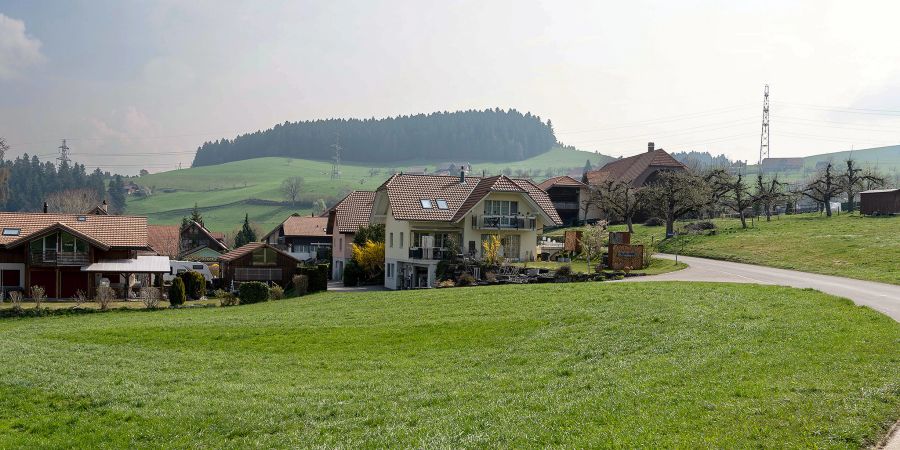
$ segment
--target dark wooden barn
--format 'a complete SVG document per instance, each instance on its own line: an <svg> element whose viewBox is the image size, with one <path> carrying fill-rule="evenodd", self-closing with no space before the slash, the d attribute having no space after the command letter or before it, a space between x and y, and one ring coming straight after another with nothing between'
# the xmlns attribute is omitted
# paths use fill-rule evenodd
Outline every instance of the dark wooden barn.
<svg viewBox="0 0 900 450"><path fill-rule="evenodd" d="M880 190L871 190L860 192L860 213L866 215L877 215L900 214L900 189L884 189Z"/></svg>
<svg viewBox="0 0 900 450"><path fill-rule="evenodd" d="M271 245L260 242L253 242L224 254L219 257L221 275L225 286L230 287L232 283L236 286L243 282L251 281L272 282L286 288L297 271L300 261Z"/></svg>

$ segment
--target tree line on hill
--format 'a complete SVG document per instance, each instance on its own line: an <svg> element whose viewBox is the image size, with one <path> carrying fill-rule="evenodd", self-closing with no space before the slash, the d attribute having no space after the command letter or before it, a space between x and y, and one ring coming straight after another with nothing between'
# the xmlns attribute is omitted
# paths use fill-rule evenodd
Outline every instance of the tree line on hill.
<svg viewBox="0 0 900 450"><path fill-rule="evenodd" d="M48 161L41 161L37 156L25 154L9 161L4 157L10 146L0 136L0 206L5 211L42 211L45 201L50 212L69 213L83 213L107 200L109 207L109 212L117 214L124 212L125 206L125 191L124 182L121 176L103 172L99 168L88 174L83 164L62 162L58 165Z"/></svg>
<svg viewBox="0 0 900 450"><path fill-rule="evenodd" d="M843 194L848 197L848 211L855 211L855 197L861 191L885 186L886 180L877 171L862 168L851 158L841 167L829 163L814 176L799 185L791 186L778 180L777 174L772 176L758 174L748 181L743 172L717 168L703 170L669 171L658 172L654 182L642 187L634 187L629 180L610 179L596 186L591 186L590 195L582 201L582 209L586 212L592 208L598 208L610 220L625 222L630 232L634 218L642 213L654 215L664 220L667 236L674 234L674 221L687 217L714 217L724 212L734 213L746 229L749 214L764 215L768 222L778 206L783 206L785 212L790 212L799 199L806 198L818 204L828 217L832 217L831 202Z"/></svg>
<svg viewBox="0 0 900 450"><path fill-rule="evenodd" d="M432 113L376 119L328 119L284 123L267 130L240 135L233 139L225 138L203 144L198 149L192 165L198 167L254 158L275 156L321 160L332 160L335 153L334 145L339 140L341 159L347 161L380 163L420 159L467 159L485 161L520 161L546 152L557 142L550 120L544 121L538 116L513 110L496 109Z"/></svg>

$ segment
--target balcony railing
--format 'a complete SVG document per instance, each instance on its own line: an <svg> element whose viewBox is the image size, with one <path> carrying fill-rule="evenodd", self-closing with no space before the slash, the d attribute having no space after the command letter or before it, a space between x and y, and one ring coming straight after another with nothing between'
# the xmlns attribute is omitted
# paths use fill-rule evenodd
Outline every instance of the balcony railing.
<svg viewBox="0 0 900 450"><path fill-rule="evenodd" d="M409 259L430 260L448 260L453 256L451 251L449 249L437 247L409 247Z"/></svg>
<svg viewBox="0 0 900 450"><path fill-rule="evenodd" d="M32 264L37 265L68 266L81 266L88 265L90 261L89 253L85 252L66 252L51 250L46 250L41 252L31 252L31 258Z"/></svg>
<svg viewBox="0 0 900 450"><path fill-rule="evenodd" d="M562 201L554 201L553 204L556 210L577 210L581 208L578 202L570 201L572 202Z"/></svg>
<svg viewBox="0 0 900 450"><path fill-rule="evenodd" d="M536 218L517 215L485 215L481 216L472 216L473 228L480 229L493 229L498 230L502 229L523 230L534 230L536 226Z"/></svg>

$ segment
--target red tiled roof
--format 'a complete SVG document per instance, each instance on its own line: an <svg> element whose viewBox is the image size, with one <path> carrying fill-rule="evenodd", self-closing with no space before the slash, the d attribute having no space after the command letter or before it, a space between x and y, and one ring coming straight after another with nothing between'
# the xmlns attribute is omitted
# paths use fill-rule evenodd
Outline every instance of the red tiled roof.
<svg viewBox="0 0 900 450"><path fill-rule="evenodd" d="M82 236L102 247L141 248L148 248L147 217L106 215L28 213L0 212L0 228L9 228L21 230L17 236L0 235L0 246L7 247L13 247L27 242L32 238L55 229L62 229Z"/></svg>
<svg viewBox="0 0 900 450"><path fill-rule="evenodd" d="M610 179L622 181L633 181L651 167L685 169L687 167L678 161L662 149L658 149L650 152L643 153L611 162L596 170L590 171L586 173L588 184L595 185Z"/></svg>
<svg viewBox="0 0 900 450"><path fill-rule="evenodd" d="M586 185L568 175L564 175L550 178L544 181L538 185L541 189L545 191L552 187L558 186L582 187Z"/></svg>
<svg viewBox="0 0 900 450"><path fill-rule="evenodd" d="M278 249L268 244L261 242L252 242L228 252L218 257L218 260L226 262L233 261L250 253L255 250L263 247L267 247L285 256L298 261L297 259L289 254Z"/></svg>
<svg viewBox="0 0 900 450"><path fill-rule="evenodd" d="M327 221L327 217L318 216L314 217L308 216L291 216L282 223L285 236L330 236L326 231Z"/></svg>
<svg viewBox="0 0 900 450"><path fill-rule="evenodd" d="M380 187L379 191L386 191L394 218L401 220L440 221L458 221L490 192L518 192L529 196L554 223L561 223L559 216L546 193L529 180L511 178L501 175L483 178L479 177L466 177L465 182L461 183L458 176L395 174ZM423 208L421 203L425 199L430 200L433 208ZM447 201L448 209L442 209L438 207L438 200Z"/></svg>
<svg viewBox="0 0 900 450"><path fill-rule="evenodd" d="M354 191L349 194L332 208L334 219L329 218L329 225L332 233L336 232L341 233L356 233L360 227L369 225L375 196L375 192L369 191Z"/></svg>
<svg viewBox="0 0 900 450"><path fill-rule="evenodd" d="M176 225L148 225L148 246L161 256L168 256L173 259L177 259L179 255L180 237L180 226Z"/></svg>

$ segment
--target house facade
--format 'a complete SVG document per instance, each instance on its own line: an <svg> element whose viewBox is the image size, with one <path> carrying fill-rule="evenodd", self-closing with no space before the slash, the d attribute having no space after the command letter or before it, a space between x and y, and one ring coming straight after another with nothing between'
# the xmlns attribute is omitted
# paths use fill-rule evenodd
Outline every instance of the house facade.
<svg viewBox="0 0 900 450"><path fill-rule="evenodd" d="M588 201L590 196L589 187L584 183L575 179L567 175L550 178L539 184L538 186L547 193L564 225L571 226L584 221L589 207Z"/></svg>
<svg viewBox="0 0 900 450"><path fill-rule="evenodd" d="M219 261L224 286L229 288L236 287L242 282L255 281L270 283L276 283L282 287L287 287L301 262L289 254L269 244L261 242L253 242L219 256Z"/></svg>
<svg viewBox="0 0 900 450"><path fill-rule="evenodd" d="M289 254L296 259L303 261L318 260L327 260L331 259L332 236L327 231L328 216L301 216L296 214L289 217L262 238L261 240Z"/></svg>
<svg viewBox="0 0 900 450"><path fill-rule="evenodd" d="M501 258L510 261L527 261L536 258L538 238L544 226L563 224L546 192L529 180L511 178L504 176L483 177L395 174L376 191L373 203L371 222L385 224L385 288L397 289L435 287L437 264L454 256L476 259L485 257L483 243L495 236L499 238L501 245L499 252Z"/></svg>
<svg viewBox="0 0 900 450"><path fill-rule="evenodd" d="M347 263L352 259L352 249L351 245L359 228L369 225L375 193L371 191L353 191L328 211L327 233L332 236L332 279L341 280Z"/></svg>
<svg viewBox="0 0 900 450"><path fill-rule="evenodd" d="M155 284L159 277L153 277L169 271L168 257L140 255L150 249L147 242L147 219L143 217L123 216L1 212L0 217L0 276L4 297L10 290L21 290L27 295L31 286L42 286L49 298L72 298L79 290L92 297L98 286L109 285L123 295L140 279L146 285Z"/></svg>

